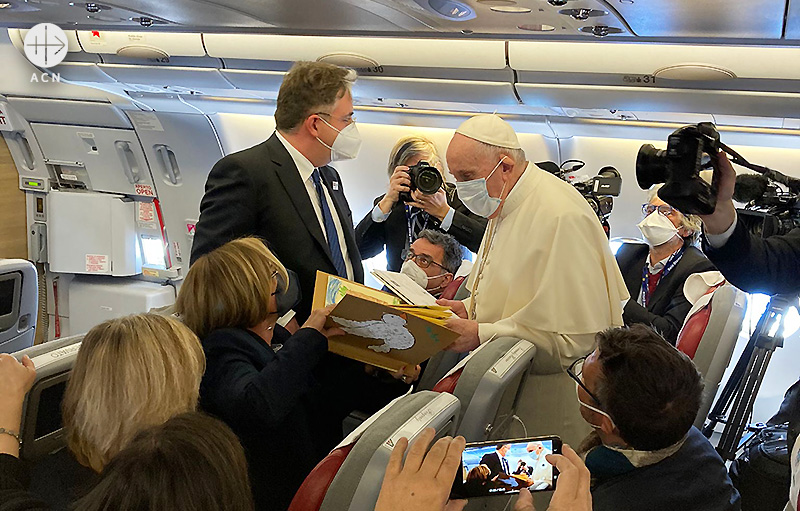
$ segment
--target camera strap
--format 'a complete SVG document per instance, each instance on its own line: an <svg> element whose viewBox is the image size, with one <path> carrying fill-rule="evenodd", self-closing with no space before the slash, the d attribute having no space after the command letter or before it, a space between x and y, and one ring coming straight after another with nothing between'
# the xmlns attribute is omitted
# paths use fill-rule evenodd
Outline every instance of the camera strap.
<svg viewBox="0 0 800 511"><path fill-rule="evenodd" d="M657 279L654 289L674 268L680 261L685 251L685 246L671 255L667 260L663 269ZM645 264L642 272L641 303L645 308L648 305L650 297L650 292L649 281L650 275L649 266L645 258Z"/></svg>
<svg viewBox="0 0 800 511"><path fill-rule="evenodd" d="M408 249L422 230L427 228L430 217L426 212L417 208L413 208L417 210L412 212L412 208L406 204L404 205L407 221L407 239L406 248Z"/></svg>

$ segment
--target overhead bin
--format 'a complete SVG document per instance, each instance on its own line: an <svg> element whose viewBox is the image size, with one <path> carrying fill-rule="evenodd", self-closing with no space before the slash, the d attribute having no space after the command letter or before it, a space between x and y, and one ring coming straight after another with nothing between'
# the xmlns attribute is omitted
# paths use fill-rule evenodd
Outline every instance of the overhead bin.
<svg viewBox="0 0 800 511"><path fill-rule="evenodd" d="M178 87L191 91L203 92L210 89L230 89L234 87L220 73L218 69L175 66L149 66L125 64L98 64L97 67L109 76L120 82L133 85L142 85L152 92L148 87L154 87L177 92L185 92L174 88Z"/></svg>
<svg viewBox="0 0 800 511"><path fill-rule="evenodd" d="M83 50L89 53L112 54L137 58L167 58L177 56L187 56L196 57L205 56L201 33L173 33L144 31L138 32L124 32L100 30L91 31L77 31L77 37Z"/></svg>
<svg viewBox="0 0 800 511"><path fill-rule="evenodd" d="M494 104L518 104L512 88L513 74L506 65L504 41L365 37L291 36L260 34L203 34L205 46L209 56L223 59L228 69L221 71L234 85L274 96L278 91L283 74L293 61L322 61L354 68L359 72L359 78L354 89L354 97L369 100L383 99Z"/></svg>
<svg viewBox="0 0 800 511"><path fill-rule="evenodd" d="M58 124L65 124L120 128L132 128L131 124L118 108L106 102L20 97L11 97L8 102L29 122L40 122Z"/></svg>
<svg viewBox="0 0 800 511"><path fill-rule="evenodd" d="M19 51L23 51L24 39L29 30L25 29L8 29L9 36L12 43ZM81 52L82 50L81 46L78 40L77 31L73 30L64 30L67 37L68 52L73 53Z"/></svg>

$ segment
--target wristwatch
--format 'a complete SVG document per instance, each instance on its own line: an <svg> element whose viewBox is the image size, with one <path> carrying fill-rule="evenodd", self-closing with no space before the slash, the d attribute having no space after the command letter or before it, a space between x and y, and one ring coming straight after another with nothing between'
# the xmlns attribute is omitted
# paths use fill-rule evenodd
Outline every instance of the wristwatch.
<svg viewBox="0 0 800 511"><path fill-rule="evenodd" d="M11 436L15 438L18 442L20 447L21 447L22 443L20 436L17 432L0 427L0 434L6 434Z"/></svg>

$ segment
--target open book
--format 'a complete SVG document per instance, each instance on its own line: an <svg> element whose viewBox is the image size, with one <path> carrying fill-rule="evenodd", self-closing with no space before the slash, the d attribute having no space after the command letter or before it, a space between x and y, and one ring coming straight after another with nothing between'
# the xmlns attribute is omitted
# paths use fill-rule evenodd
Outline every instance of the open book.
<svg viewBox="0 0 800 511"><path fill-rule="evenodd" d="M392 371L420 363L452 344L459 335L444 326L452 314L447 307L435 305L420 306L406 303L396 296L332 275L318 271L313 300L314 309L336 304L327 321L327 327L339 326L347 335L332 338L329 342L330 352Z"/></svg>

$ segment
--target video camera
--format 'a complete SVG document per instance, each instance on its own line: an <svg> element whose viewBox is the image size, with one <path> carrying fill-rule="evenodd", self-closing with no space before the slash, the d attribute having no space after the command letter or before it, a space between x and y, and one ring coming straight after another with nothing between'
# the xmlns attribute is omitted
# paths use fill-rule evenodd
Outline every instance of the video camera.
<svg viewBox="0 0 800 511"><path fill-rule="evenodd" d="M637 156L636 167L637 182L643 190L657 183L666 183L657 192L661 199L685 214L712 214L716 208L717 186L715 178L710 185L700 177L700 172L711 167L721 149L731 156L731 162L755 171L761 175L745 174L737 176L734 199L748 204L745 208L739 210L742 218L752 232L763 237L784 233L800 225L800 207L798 195L800 191L800 179L793 178L763 166L750 163L738 153L720 141L719 133L713 123L702 123L681 127L669 136L666 150L658 150L650 144L642 145ZM777 185L782 184L787 190Z"/></svg>
<svg viewBox="0 0 800 511"><path fill-rule="evenodd" d="M410 179L410 192L401 192L399 196L400 201L405 202L413 202L411 192L418 190L424 194L433 195L443 186L443 179L439 170L435 167L431 166L428 162L421 161L414 165L409 167L408 172Z"/></svg>
<svg viewBox="0 0 800 511"><path fill-rule="evenodd" d="M582 179L573 174L585 166L583 161L573 159L564 161L560 166L550 161L536 163L537 166L551 173L575 187L590 205L600 221L607 235L610 235L610 227L608 220L613 208L613 197L619 196L621 191L622 179L617 169L611 166L602 167L596 176Z"/></svg>

